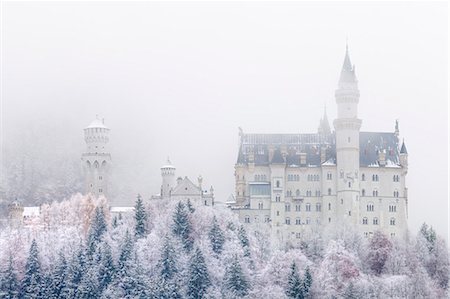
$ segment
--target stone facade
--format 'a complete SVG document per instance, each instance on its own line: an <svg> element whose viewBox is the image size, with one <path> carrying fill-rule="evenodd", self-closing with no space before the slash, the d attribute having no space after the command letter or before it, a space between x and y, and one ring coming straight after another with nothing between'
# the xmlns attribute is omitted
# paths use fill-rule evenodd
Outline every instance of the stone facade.
<svg viewBox="0 0 450 299"><path fill-rule="evenodd" d="M203 178L199 176L197 185L192 182L186 175L184 178L178 177L175 182L175 175L176 169L168 158L166 165L161 167L161 171L162 181L160 194L152 196L151 199L166 199L180 201L185 201L189 200L193 203L209 206L214 206L214 190L211 185L209 192L203 189Z"/></svg>
<svg viewBox="0 0 450 299"><path fill-rule="evenodd" d="M83 167L85 175L85 193L88 194L90 193L96 196L104 195L106 198L108 194L108 181L111 164L111 156L107 148L107 144L109 141L109 128L105 126L104 121L97 118L88 126L84 130L86 146L86 151L82 155Z"/></svg>
<svg viewBox="0 0 450 299"><path fill-rule="evenodd" d="M326 112L320 122L318 132L309 134L245 134L241 128L239 134L240 140L238 158L235 168L236 203L231 206L243 222L252 225L266 225L270 227L274 238L282 242L298 243L307 232L322 230L326 227L347 223L357 228L363 236L369 237L375 230L383 230L387 235L405 237L407 228L407 199L406 176L408 168L408 154L404 142L400 147L398 121L393 132L360 132L362 121L358 116L359 90L354 68L351 64L347 49L337 89L335 93L338 113L333 123L334 131L330 128Z"/></svg>

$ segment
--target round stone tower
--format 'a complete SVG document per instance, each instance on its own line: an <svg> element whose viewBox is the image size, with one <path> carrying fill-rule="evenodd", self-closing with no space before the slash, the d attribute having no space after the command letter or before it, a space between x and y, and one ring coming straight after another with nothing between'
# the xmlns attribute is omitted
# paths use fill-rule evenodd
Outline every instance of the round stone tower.
<svg viewBox="0 0 450 299"><path fill-rule="evenodd" d="M347 47L339 82L335 95L338 110L337 117L334 123L336 139L337 177L337 204L338 219L349 219L352 223L356 224L359 217L359 170L360 166L359 155L359 139L360 129L362 121L358 117L357 109L360 95L358 87L358 82L355 73L355 68L351 63Z"/></svg>
<svg viewBox="0 0 450 299"><path fill-rule="evenodd" d="M24 208L22 204L16 199L13 202L8 205L8 218L10 226L14 227L18 227L22 225L23 221L23 216Z"/></svg>
<svg viewBox="0 0 450 299"><path fill-rule="evenodd" d="M161 191L161 198L169 198L172 189L175 185L175 173L176 169L168 158L167 161L166 165L162 166L161 169L162 182Z"/></svg>
<svg viewBox="0 0 450 299"><path fill-rule="evenodd" d="M111 163L111 156L107 148L107 144L109 140L109 128L105 126L104 121L96 118L91 124L84 129L84 133L86 145L86 151L82 155L83 166L85 173L85 192L98 196L102 195L106 197L108 195L107 191L110 165Z"/></svg>

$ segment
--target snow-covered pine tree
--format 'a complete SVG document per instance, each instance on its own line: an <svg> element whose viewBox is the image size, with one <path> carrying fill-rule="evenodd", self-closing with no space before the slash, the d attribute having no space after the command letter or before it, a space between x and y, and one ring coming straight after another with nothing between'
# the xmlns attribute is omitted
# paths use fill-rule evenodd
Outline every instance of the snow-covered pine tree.
<svg viewBox="0 0 450 299"><path fill-rule="evenodd" d="M249 257L250 257L250 245L246 230L245 229L243 225L241 225L238 230L238 239L239 239L243 249L244 249L244 256Z"/></svg>
<svg viewBox="0 0 450 299"><path fill-rule="evenodd" d="M147 232L147 214L140 194L138 194L137 199L135 205L135 236L138 238L144 237Z"/></svg>
<svg viewBox="0 0 450 299"><path fill-rule="evenodd" d="M19 292L19 284L15 270L13 264L12 256L10 254L8 261L8 267L4 272L2 276L2 279L0 283L0 298L9 299L18 298Z"/></svg>
<svg viewBox="0 0 450 299"><path fill-rule="evenodd" d="M107 230L107 225L104 212L102 207L98 206L95 208L95 212L93 220L92 220L89 232L88 241L88 254L91 258L92 257L96 249L96 247L102 239L103 235Z"/></svg>
<svg viewBox="0 0 450 299"><path fill-rule="evenodd" d="M81 282L83 277L86 272L88 267L86 254L86 250L81 243L79 247L74 255L69 265L69 277L67 285L69 295L67 296L70 298L74 298L77 292L78 286Z"/></svg>
<svg viewBox="0 0 450 299"><path fill-rule="evenodd" d="M198 247L192 256L191 261L189 267L189 274L187 290L187 297L190 299L201 299L205 294L207 289L211 284L207 268L204 257L202 253Z"/></svg>
<svg viewBox="0 0 450 299"><path fill-rule="evenodd" d="M43 288L43 282L40 263L38 247L35 239L33 238L25 268L25 273L22 282L20 297L26 299L31 298L35 299L39 298L43 298L42 290Z"/></svg>
<svg viewBox="0 0 450 299"><path fill-rule="evenodd" d="M242 268L239 262L237 255L234 255L230 264L226 269L225 278L225 286L226 290L232 294L233 296L242 297L248 294L250 287L249 283L243 272Z"/></svg>
<svg viewBox="0 0 450 299"><path fill-rule="evenodd" d="M304 283L301 279L298 272L295 262L293 262L291 266L291 271L289 275L287 280L287 284L286 295L290 298L298 299L302 299L305 298L304 293Z"/></svg>
<svg viewBox="0 0 450 299"><path fill-rule="evenodd" d="M173 225L172 229L173 233L181 238L183 244L183 248L188 251L192 250L193 242L192 238L190 234L192 229L188 213L184 204L180 201L175 208L175 212L173 216Z"/></svg>
<svg viewBox="0 0 450 299"><path fill-rule="evenodd" d="M218 225L216 216L214 216L213 219L212 226L209 232L209 238L211 243L211 247L213 251L217 254L219 254L222 252L225 240L225 238L222 230L219 225Z"/></svg>
<svg viewBox="0 0 450 299"><path fill-rule="evenodd" d="M164 241L160 259L158 263L159 268L160 266L161 272L161 278L162 278L167 281L173 278L173 277L177 271L176 263L175 258L175 253L174 249L170 243L170 239L166 236Z"/></svg>
<svg viewBox="0 0 450 299"><path fill-rule="evenodd" d="M346 289L345 290L343 294L343 299L356 299L360 298L357 293L357 291L353 283L354 282L350 282Z"/></svg>
<svg viewBox="0 0 450 299"><path fill-rule="evenodd" d="M110 285L109 284L113 281L115 274L116 269L115 268L111 251L111 248L107 242L104 242L102 248L99 266L98 278L99 282L99 294Z"/></svg>
<svg viewBox="0 0 450 299"><path fill-rule="evenodd" d="M311 273L309 266L307 266L305 270L305 272L303 282L303 289L305 298L309 298L310 291L313 281Z"/></svg>
<svg viewBox="0 0 450 299"><path fill-rule="evenodd" d="M436 239L436 234L433 228L428 226L426 223L423 223L420 229L420 233L427 241L427 246L429 251L431 252L434 246Z"/></svg>
<svg viewBox="0 0 450 299"><path fill-rule="evenodd" d="M195 209L192 204L189 198L187 201L187 207L189 211L191 214L195 212Z"/></svg>
<svg viewBox="0 0 450 299"><path fill-rule="evenodd" d="M126 267L126 262L132 257L133 249L133 241L129 232L127 228L125 238L123 242L118 263L120 271L121 270Z"/></svg>
<svg viewBox="0 0 450 299"><path fill-rule="evenodd" d="M48 295L50 299L66 298L68 294L67 282L68 276L68 265L67 261L63 252L60 252L56 267L50 276L50 286L48 290Z"/></svg>

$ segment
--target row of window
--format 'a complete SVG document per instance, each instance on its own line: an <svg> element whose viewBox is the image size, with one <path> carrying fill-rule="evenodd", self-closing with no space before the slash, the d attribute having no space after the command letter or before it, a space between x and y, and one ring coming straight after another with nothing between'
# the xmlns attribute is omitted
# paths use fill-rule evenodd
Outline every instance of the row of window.
<svg viewBox="0 0 450 299"><path fill-rule="evenodd" d="M296 174L288 174L287 176L287 180L290 181L300 181L300 175ZM254 177L254 181L267 181L267 176L263 174L256 174ZM307 181L320 181L320 175L314 175L311 174L307 175ZM379 177L378 174L373 174L372 177L372 181L377 182L379 181ZM398 175L393 175L393 182L399 182L400 180L400 176ZM332 173L328 172L327 175L327 180L332 180ZM361 181L366 181L366 177L364 173L361 176ZM341 178L343 178L343 173L341 170ZM239 175L238 178L239 180ZM244 178L245 180L245 175Z"/></svg>
<svg viewBox="0 0 450 299"><path fill-rule="evenodd" d="M293 194L292 190L289 190L285 192L287 197L292 197L293 195ZM307 190L305 194L305 196L309 197L314 196L311 194L313 194L311 190ZM298 188L295 192L295 196L297 197L301 196L301 193L299 189ZM315 194L316 198L317 197L321 196L321 194L320 190L316 190L314 194Z"/></svg>
<svg viewBox="0 0 450 299"><path fill-rule="evenodd" d="M267 179L266 175L262 174L264 175L256 174L254 177L254 181L267 181Z"/></svg>
<svg viewBox="0 0 450 299"><path fill-rule="evenodd" d="M378 190L376 189L375 188L372 192L372 196L375 197L379 196L378 195ZM398 198L399 196L399 192L400 191L396 190L393 192L393 196ZM367 190L363 189L361 191L361 196L366 196L366 191Z"/></svg>
<svg viewBox="0 0 450 299"><path fill-rule="evenodd" d="M367 206L367 211L370 212L374 212L374 205L373 203L369 203ZM389 212L396 212L396 205L394 204L390 204L389 207Z"/></svg>
<svg viewBox="0 0 450 299"><path fill-rule="evenodd" d="M300 180L300 176L296 174L288 174L287 178L289 182L290 181L298 181Z"/></svg>
<svg viewBox="0 0 450 299"><path fill-rule="evenodd" d="M296 217L298 218L295 218L295 225L303 225L301 224L310 225L312 220L308 217L305 222L302 222L300 217ZM372 218L372 224L375 225L379 225L379 221L377 217L373 217L375 218ZM286 216L285 220L285 224L287 225L291 225L291 218ZM396 221L395 217L390 219L390 223L391 227L396 225ZM369 218L365 217L361 220L363 225L368 225L368 219ZM245 224L246 223L250 223L250 216L246 215L244 219ZM268 215L264 216L264 222L267 223L270 221L270 217ZM259 222L259 217L255 215L255 222ZM316 224L320 225L320 219L316 219ZM328 218L328 222L331 222L331 218Z"/></svg>
<svg viewBox="0 0 450 299"><path fill-rule="evenodd" d="M310 203L306 203L305 206L305 211L310 212L311 210L311 205ZM291 210L291 205L289 204L285 204L285 210L286 212L290 212ZM321 203L316 203L316 212L320 212L321 210ZM295 211L297 212L301 211L301 204L296 204L295 207Z"/></svg>

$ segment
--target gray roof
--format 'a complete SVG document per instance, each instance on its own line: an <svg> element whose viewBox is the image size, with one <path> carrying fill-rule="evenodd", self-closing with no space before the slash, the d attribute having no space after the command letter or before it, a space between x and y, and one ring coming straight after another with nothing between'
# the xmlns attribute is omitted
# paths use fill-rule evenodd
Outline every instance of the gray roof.
<svg viewBox="0 0 450 299"><path fill-rule="evenodd" d="M285 163L291 166L300 166L300 153L306 153L306 164L312 166L321 166L321 150L325 151L325 161L336 161L336 156L335 133L327 135L321 134L247 134L242 133L240 148L238 155L238 163L244 164L248 163L250 154L253 153L255 165L268 165L271 163ZM399 143L398 138L395 133L385 132L360 132L360 166L373 166L378 165L378 155L379 151L386 151L386 159L396 164L399 164ZM269 151L273 151L272 161L269 161ZM285 154L283 159L282 151Z"/></svg>
<svg viewBox="0 0 450 299"><path fill-rule="evenodd" d="M403 140L401 148L400 153L405 154L409 153L407 151L407 150L406 146L404 141Z"/></svg>

